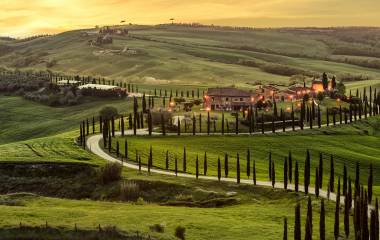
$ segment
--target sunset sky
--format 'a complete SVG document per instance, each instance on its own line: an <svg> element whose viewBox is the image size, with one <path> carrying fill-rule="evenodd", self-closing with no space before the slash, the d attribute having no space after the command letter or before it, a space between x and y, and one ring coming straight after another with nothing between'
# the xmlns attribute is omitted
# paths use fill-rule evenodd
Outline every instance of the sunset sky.
<svg viewBox="0 0 380 240"><path fill-rule="evenodd" d="M100 25L118 24L122 20L138 24L155 24L169 22L169 18L175 18L177 22L197 22L206 24L229 25L259 27L310 26L380 26L380 18L379 14L380 0L250 0L79 0L0 0L0 36L13 36L20 37L43 33L56 33L72 29L85 28Z"/></svg>

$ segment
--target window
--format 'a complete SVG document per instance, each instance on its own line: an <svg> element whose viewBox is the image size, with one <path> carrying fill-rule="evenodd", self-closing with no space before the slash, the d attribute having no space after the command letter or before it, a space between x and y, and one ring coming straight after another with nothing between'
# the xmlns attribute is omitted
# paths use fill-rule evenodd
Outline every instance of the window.
<svg viewBox="0 0 380 240"><path fill-rule="evenodd" d="M243 98L240 98L241 103L243 100Z"/></svg>
<svg viewBox="0 0 380 240"><path fill-rule="evenodd" d="M228 102L229 100L228 96L227 98L224 100Z"/></svg>
<svg viewBox="0 0 380 240"><path fill-rule="evenodd" d="M214 102L214 97L212 97L212 102Z"/></svg>

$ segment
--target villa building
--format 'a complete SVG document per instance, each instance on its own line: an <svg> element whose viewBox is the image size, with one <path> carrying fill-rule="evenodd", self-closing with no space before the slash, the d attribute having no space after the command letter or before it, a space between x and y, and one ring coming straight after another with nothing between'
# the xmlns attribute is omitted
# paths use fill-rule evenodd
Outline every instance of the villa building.
<svg viewBox="0 0 380 240"><path fill-rule="evenodd" d="M209 110L224 110L229 111L233 110L236 111L246 109L254 102L255 98L255 94L250 92L231 87L226 88L210 88L205 92L204 99L204 107Z"/></svg>

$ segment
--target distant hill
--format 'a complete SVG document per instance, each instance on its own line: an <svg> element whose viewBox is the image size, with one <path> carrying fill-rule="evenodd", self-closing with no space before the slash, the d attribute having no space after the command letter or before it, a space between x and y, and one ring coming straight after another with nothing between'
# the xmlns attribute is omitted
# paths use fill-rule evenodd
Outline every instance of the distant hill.
<svg viewBox="0 0 380 240"><path fill-rule="evenodd" d="M247 87L261 83L274 83L287 85L296 81L303 81L302 74L309 79L325 71L345 81L380 79L380 28L298 28L264 29L240 28L166 24L168 25L144 26L129 25L123 27L128 30L128 34L115 34L111 31L100 38L95 29L76 30L55 35L28 39L7 41L0 38L0 66L11 68L47 70L75 74L99 76L138 83L167 84L185 84L228 85L234 84L243 87Z"/></svg>

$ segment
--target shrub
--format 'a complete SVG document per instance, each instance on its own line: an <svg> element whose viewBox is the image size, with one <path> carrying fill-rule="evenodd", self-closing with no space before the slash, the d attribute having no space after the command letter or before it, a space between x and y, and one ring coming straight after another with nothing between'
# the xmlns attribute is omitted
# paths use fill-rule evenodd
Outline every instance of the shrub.
<svg viewBox="0 0 380 240"><path fill-rule="evenodd" d="M193 104L197 106L199 106L203 101L200 99L195 99L194 101L193 99Z"/></svg>
<svg viewBox="0 0 380 240"><path fill-rule="evenodd" d="M102 108L99 113L100 116L104 119L111 119L112 117L116 117L118 116L118 112L116 108L111 106L107 106L103 108Z"/></svg>
<svg viewBox="0 0 380 240"><path fill-rule="evenodd" d="M136 202L136 205L144 205L145 204L145 200L141 197L139 197Z"/></svg>
<svg viewBox="0 0 380 240"><path fill-rule="evenodd" d="M122 167L123 166L119 163L115 163L111 162L113 163L107 163L105 166L101 168L100 173L100 178L103 184L106 184L111 182L116 181L121 179Z"/></svg>
<svg viewBox="0 0 380 240"><path fill-rule="evenodd" d="M154 232L163 233L165 230L165 224L161 223L162 224L156 224L149 226L150 230Z"/></svg>
<svg viewBox="0 0 380 240"><path fill-rule="evenodd" d="M120 187L120 196L121 200L126 201L134 201L138 199L140 192L139 185L136 183L132 181L125 181L127 182L123 182Z"/></svg>
<svg viewBox="0 0 380 240"><path fill-rule="evenodd" d="M183 240L185 240L185 231L186 231L185 227L179 226L177 226L175 230L175 236L180 239Z"/></svg>

